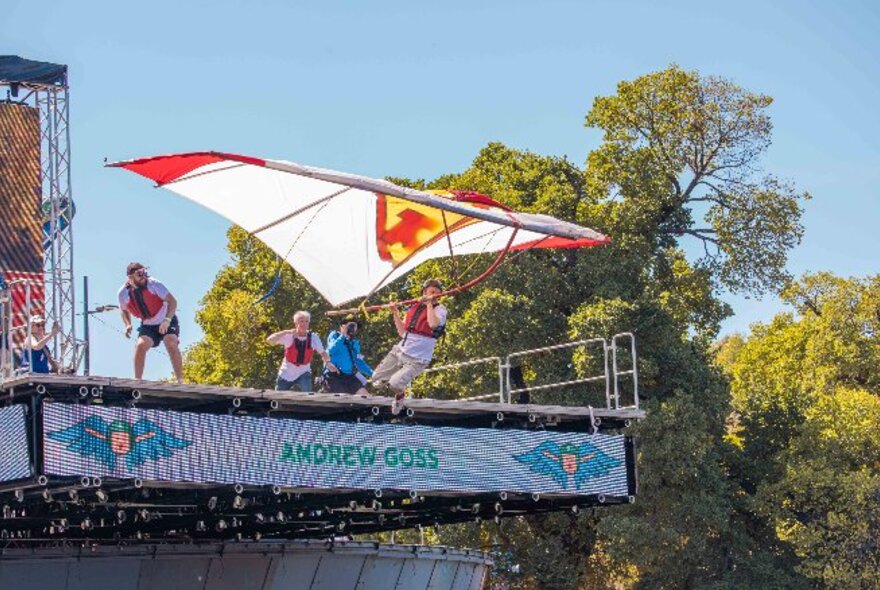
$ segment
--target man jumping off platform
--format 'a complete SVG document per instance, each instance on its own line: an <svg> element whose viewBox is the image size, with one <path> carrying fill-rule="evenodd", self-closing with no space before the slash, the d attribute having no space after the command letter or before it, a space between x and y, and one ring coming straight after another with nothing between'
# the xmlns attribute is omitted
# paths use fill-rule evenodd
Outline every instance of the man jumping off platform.
<svg viewBox="0 0 880 590"><path fill-rule="evenodd" d="M401 413L406 388L416 377L427 369L432 359L437 340L443 334L447 316L447 309L436 300L442 291L442 284L434 278L423 282L421 302L409 308L404 318L397 312L397 305L391 305L393 320L397 331L402 340L394 346L374 371L372 380L375 385L381 387L387 384L395 395L391 410L393 415Z"/></svg>
<svg viewBox="0 0 880 590"><path fill-rule="evenodd" d="M160 281L149 277L146 267L138 262L132 262L126 267L127 280L119 290L118 298L126 335L129 339L132 331L131 315L141 319L134 357L134 371L136 379L142 379L146 355L147 351L164 341L178 383L183 383L182 358L179 346L179 322L175 314L177 306L177 300Z"/></svg>

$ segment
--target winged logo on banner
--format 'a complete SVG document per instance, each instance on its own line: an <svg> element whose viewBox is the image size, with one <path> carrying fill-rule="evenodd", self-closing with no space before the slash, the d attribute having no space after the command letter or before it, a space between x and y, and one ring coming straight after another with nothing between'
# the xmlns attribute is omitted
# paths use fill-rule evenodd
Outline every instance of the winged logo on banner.
<svg viewBox="0 0 880 590"><path fill-rule="evenodd" d="M560 445L551 440L547 440L528 452L523 454L513 456L516 460L529 466L531 471L544 475L549 475L564 489L568 489L569 478L573 478L576 489L580 489L584 482L588 479L604 475L614 468L620 465L621 461L610 456L588 442L584 442L579 445L568 443Z"/></svg>
<svg viewBox="0 0 880 590"><path fill-rule="evenodd" d="M154 460L172 456L175 450L184 449L193 443L174 436L150 420L142 419L132 424L124 420L113 420L109 424L99 416L93 415L65 429L48 432L48 438L67 444L66 449L74 452L83 457L93 456L110 469L115 469L117 458L125 457L125 466L129 470L141 465L148 459Z"/></svg>

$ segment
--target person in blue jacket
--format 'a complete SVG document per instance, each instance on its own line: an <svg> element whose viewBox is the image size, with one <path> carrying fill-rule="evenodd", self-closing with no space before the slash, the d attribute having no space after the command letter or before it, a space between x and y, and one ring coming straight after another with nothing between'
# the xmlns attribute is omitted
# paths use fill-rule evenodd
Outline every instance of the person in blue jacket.
<svg viewBox="0 0 880 590"><path fill-rule="evenodd" d="M340 322L339 329L330 333L327 339L327 352L336 371L326 368L324 372L324 386L327 392L366 395L367 391L365 387L366 379L372 375L373 370L365 361L361 352L360 343L356 336L359 326L355 317L347 316Z"/></svg>

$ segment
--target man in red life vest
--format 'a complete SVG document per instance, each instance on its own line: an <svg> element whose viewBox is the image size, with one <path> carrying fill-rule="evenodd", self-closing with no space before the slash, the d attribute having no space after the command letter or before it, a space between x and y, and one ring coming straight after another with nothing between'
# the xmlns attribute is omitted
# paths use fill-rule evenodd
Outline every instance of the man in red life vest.
<svg viewBox="0 0 880 590"><path fill-rule="evenodd" d="M132 331L131 315L141 319L134 357L134 371L136 380L142 378L147 351L163 342L169 355L178 383L183 383L182 358L179 346L179 323L176 315L177 301L164 284L148 275L146 267L139 262L131 262L127 268L127 280L120 289L118 295L119 304L125 328L125 336L129 339Z"/></svg>
<svg viewBox="0 0 880 590"><path fill-rule="evenodd" d="M391 409L393 414L398 414L403 406L406 388L416 377L427 369L432 359L437 340L442 334L446 323L447 309L435 299L442 293L442 286L439 281L433 279L423 282L421 300L409 309L403 318L397 311L397 305L391 304L392 316L397 331L402 340L392 348L373 373L372 382L379 386L388 385L395 396Z"/></svg>
<svg viewBox="0 0 880 590"><path fill-rule="evenodd" d="M275 345L284 345L285 353L280 366L275 389L279 391L287 391L295 388L302 392L312 392L312 382L311 363L314 353L319 354L327 367L334 371L336 370L323 346L319 336L309 330L310 320L310 314L306 311L298 311L293 315L294 329L280 331L272 334L267 339L267 343Z"/></svg>

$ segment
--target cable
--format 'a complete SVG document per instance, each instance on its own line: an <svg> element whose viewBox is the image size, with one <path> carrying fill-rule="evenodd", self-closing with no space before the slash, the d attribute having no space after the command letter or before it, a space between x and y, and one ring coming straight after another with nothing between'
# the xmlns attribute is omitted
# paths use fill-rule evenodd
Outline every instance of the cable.
<svg viewBox="0 0 880 590"><path fill-rule="evenodd" d="M451 263L451 270L455 283L460 284L460 276L457 271L455 258L452 245L449 227L447 221L445 210L441 209L441 214L448 246Z"/></svg>
<svg viewBox="0 0 880 590"><path fill-rule="evenodd" d="M110 330L115 332L125 338L129 339L122 330L114 326L109 324L96 315L93 315L93 318L101 324ZM156 347L157 352L166 356L166 357L170 358L166 351L165 351L160 348Z"/></svg>
<svg viewBox="0 0 880 590"><path fill-rule="evenodd" d="M519 228L515 227L504 249L499 254L490 266L474 279L462 285L441 293L437 295L438 298L457 294L470 288L483 281L496 271L504 261L517 234ZM421 298L416 298L394 303L390 303L370 306L363 308L367 311L374 311L390 307L392 305L399 305L403 306L410 305L421 301ZM363 311L360 307L347 309L337 310L332 310L325 312L325 316L336 316Z"/></svg>
<svg viewBox="0 0 880 590"><path fill-rule="evenodd" d="M284 263L301 238L320 212L331 202L329 198L317 208L310 219L299 233L284 257L280 257L278 269L272 285L267 293L254 302L253 305L259 304L273 296L281 282L281 275Z"/></svg>

